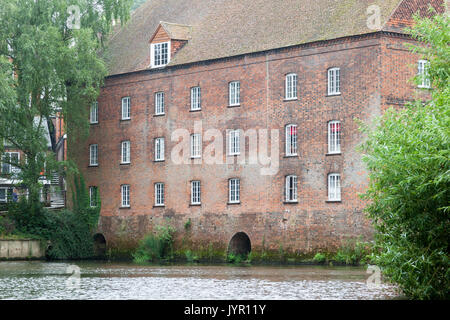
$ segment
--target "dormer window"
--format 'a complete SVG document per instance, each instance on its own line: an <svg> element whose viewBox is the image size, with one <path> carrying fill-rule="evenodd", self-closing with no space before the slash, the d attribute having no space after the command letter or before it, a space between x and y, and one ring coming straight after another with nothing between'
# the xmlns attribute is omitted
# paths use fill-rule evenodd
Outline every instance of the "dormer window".
<svg viewBox="0 0 450 320"><path fill-rule="evenodd" d="M170 62L170 50L169 52L170 45L170 41L168 42L156 43L152 43L151 46L151 64L152 68L161 67L165 66L166 65Z"/></svg>
<svg viewBox="0 0 450 320"><path fill-rule="evenodd" d="M156 30L150 39L150 68L159 68L164 67L169 64L177 52L183 48L183 47L189 40L192 27L191 26L172 23L164 22L161 21Z"/></svg>

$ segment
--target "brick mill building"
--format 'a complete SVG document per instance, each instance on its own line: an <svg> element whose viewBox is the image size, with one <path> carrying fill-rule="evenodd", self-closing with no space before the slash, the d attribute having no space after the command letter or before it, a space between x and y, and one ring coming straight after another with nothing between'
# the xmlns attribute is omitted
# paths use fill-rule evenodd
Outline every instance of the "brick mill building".
<svg viewBox="0 0 450 320"><path fill-rule="evenodd" d="M105 53L110 71L97 102L90 106L91 133L86 141L69 142L70 157L76 161L92 194L99 192L101 200L99 231L110 245L124 241L135 242L159 225L172 224L182 237L189 220L191 240L199 246L213 245L221 249L238 243L242 250L280 249L301 253L336 249L344 239L362 237L367 240L372 237L372 228L363 211L364 205L358 194L363 193L368 183L367 172L356 149L363 137L355 118L368 123L389 107L400 107L416 97L426 97L426 79L419 87L409 80L419 72L426 72L426 62L410 52L404 44L411 41L403 29L412 24L412 14L420 10L425 14L430 3L441 13L443 1L397 0L150 0L134 12L129 23L115 32ZM259 144L256 158L250 156L255 134ZM263 144L266 129L269 144Z"/></svg>

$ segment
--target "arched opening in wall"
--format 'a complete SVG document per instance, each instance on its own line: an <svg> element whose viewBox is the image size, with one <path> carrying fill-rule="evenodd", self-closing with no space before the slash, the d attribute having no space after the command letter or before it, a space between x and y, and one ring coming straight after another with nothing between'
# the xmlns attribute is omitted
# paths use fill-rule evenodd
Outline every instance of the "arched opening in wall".
<svg viewBox="0 0 450 320"><path fill-rule="evenodd" d="M237 232L231 239L228 248L228 254L232 254L236 256L244 256L246 257L251 251L251 243L250 239L246 233L242 232Z"/></svg>
<svg viewBox="0 0 450 320"><path fill-rule="evenodd" d="M104 257L106 253L106 240L104 236L102 234L98 233L99 234L95 234L93 239L94 241L94 255L97 257Z"/></svg>

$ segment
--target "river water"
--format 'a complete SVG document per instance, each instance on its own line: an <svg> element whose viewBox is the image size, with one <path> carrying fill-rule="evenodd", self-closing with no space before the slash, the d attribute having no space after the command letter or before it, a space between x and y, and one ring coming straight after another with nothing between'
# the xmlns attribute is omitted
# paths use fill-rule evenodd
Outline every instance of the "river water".
<svg viewBox="0 0 450 320"><path fill-rule="evenodd" d="M102 262L95 261L53 262L29 261L31 262L0 262L0 299L92 299L107 300L112 299L185 300L214 300L218 299L233 300L277 300L330 299L334 300L349 299L393 299L399 297L393 286L383 283L375 287L367 285L367 280L370 276L365 268L359 267L287 266L252 266L216 265L212 266L196 265L141 266L130 263Z"/></svg>

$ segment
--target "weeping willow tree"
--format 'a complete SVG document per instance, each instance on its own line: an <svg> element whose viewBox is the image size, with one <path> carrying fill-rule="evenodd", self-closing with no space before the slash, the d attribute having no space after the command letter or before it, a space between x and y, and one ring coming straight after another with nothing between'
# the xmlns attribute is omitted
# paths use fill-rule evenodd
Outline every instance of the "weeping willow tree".
<svg viewBox="0 0 450 320"><path fill-rule="evenodd" d="M47 121L59 111L66 123L66 131L69 135L88 136L88 105L96 99L107 72L106 64L98 54L101 50L115 21L119 20L123 23L129 19L132 0L0 0L0 157L5 145L23 151L26 159L3 159L21 170L19 178L28 189L30 203L39 203L40 186L39 181L40 174L44 168L48 171L68 163L57 163L52 154L48 152L48 142L45 137Z"/></svg>

